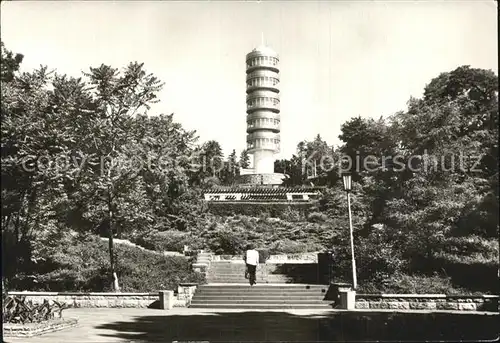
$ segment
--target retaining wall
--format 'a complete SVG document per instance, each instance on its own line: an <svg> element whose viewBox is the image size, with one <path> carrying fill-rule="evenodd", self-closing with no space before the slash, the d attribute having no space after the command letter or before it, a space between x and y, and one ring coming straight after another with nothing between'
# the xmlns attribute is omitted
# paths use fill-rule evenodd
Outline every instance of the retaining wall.
<svg viewBox="0 0 500 343"><path fill-rule="evenodd" d="M70 307L75 308L147 308L149 307L154 308L159 306L160 297L158 292L150 293L117 293L97 292L93 293L71 292L9 292L8 295L25 296L27 301L31 301L35 304L42 304L45 298L50 302L55 301L64 303ZM187 284L189 285L180 285L177 290L177 294L174 298L174 307L185 307L189 305L196 289L196 285Z"/></svg>
<svg viewBox="0 0 500 343"><path fill-rule="evenodd" d="M407 309L418 310L443 310L466 311L486 311L499 312L499 295L479 295L475 296L463 295L428 294L356 294L356 309L394 309L403 310ZM45 300L63 302L72 307L107 308L122 308L126 307L139 308L155 307L159 302L159 293L109 293L31 292L9 292L9 295L25 296L35 304L40 304ZM185 307L189 305L197 287L193 284L179 285L174 301L174 307Z"/></svg>
<svg viewBox="0 0 500 343"><path fill-rule="evenodd" d="M159 299L159 293L112 293L98 292L92 293L70 292L9 292L9 295L25 296L27 301L31 301L35 304L43 303L44 298L50 301L54 301L66 303L68 306L77 308L82 307L102 307L106 308L111 307L121 307L142 308L146 308Z"/></svg>
<svg viewBox="0 0 500 343"><path fill-rule="evenodd" d="M498 311L498 295L479 295L475 296L463 295L426 294L356 294L356 309L395 309L404 310L408 309L419 310L442 310L475 311Z"/></svg>

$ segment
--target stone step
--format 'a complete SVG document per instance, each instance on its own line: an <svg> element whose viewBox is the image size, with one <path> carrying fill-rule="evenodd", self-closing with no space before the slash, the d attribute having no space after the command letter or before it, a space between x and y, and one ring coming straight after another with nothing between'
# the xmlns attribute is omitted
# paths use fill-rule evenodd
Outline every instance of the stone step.
<svg viewBox="0 0 500 343"><path fill-rule="evenodd" d="M330 286L323 284L313 284L296 283L288 285L276 285L256 286L251 289L258 289L262 288L269 289L304 289L308 290L313 289L326 289ZM236 285L226 285L222 283L217 284L208 284L200 285L199 289L220 289L224 288L239 289L249 289L247 283Z"/></svg>
<svg viewBox="0 0 500 343"><path fill-rule="evenodd" d="M206 277L210 278L225 279L225 278L230 279L245 279L244 274L223 275L217 274L210 274ZM268 275L256 274L257 279L277 279L288 280L288 279L292 280L293 278L288 276L282 275Z"/></svg>
<svg viewBox="0 0 500 343"><path fill-rule="evenodd" d="M256 290L254 285L251 290L243 290L237 291L233 290L219 291L208 291L204 290L202 291L198 290L195 292L195 296L210 296L233 297L259 297L263 296L278 297L291 297L295 298L306 297L324 297L328 292L320 290L316 291L296 291L274 290Z"/></svg>
<svg viewBox="0 0 500 343"><path fill-rule="evenodd" d="M225 292L221 293L209 292L196 292L195 297L216 297L218 296L222 298L242 298L240 297L249 298L258 298L262 297L277 298L284 298L299 299L304 298L308 299L313 297L317 299L326 297L326 293L318 292L311 293L301 292L272 292L241 292L240 293L234 292Z"/></svg>
<svg viewBox="0 0 500 343"><path fill-rule="evenodd" d="M245 274L242 272L243 273L227 274L220 274L208 273L208 277L221 278L245 278ZM269 275L256 273L257 278L258 277L260 276L261 278L265 277L278 278L290 278L289 276L283 275L275 275L277 274Z"/></svg>
<svg viewBox="0 0 500 343"><path fill-rule="evenodd" d="M245 271L229 272L220 273L212 271L213 270L208 270L208 274L212 276L225 277L238 276L242 276L242 278L245 274ZM269 273L257 272L256 275L267 276L274 276L287 277L291 277L291 276L284 274L273 274Z"/></svg>
<svg viewBox="0 0 500 343"><path fill-rule="evenodd" d="M232 279L222 278L208 278L207 281L213 283L226 283L239 284L244 283L249 284L249 281L243 278L236 278ZM290 284L294 281L290 280L284 279L264 279L257 278L257 285L269 284L276 283L286 284Z"/></svg>
<svg viewBox="0 0 500 343"><path fill-rule="evenodd" d="M258 285L252 287L248 284L248 289L222 289L218 290L208 289L198 289L195 294L210 294L231 295L246 294L244 295L253 294L286 295L310 295L317 294L315 295L324 294L328 293L326 289L305 290L301 289L279 289L274 286L273 289L262 289L263 285L256 284Z"/></svg>
<svg viewBox="0 0 500 343"><path fill-rule="evenodd" d="M210 278L219 278L217 279L232 278L245 279L244 273L238 274L215 274L209 273L208 276ZM275 279L293 279L292 277L284 275L280 275L274 274L270 275L262 274L256 274L257 279L258 278Z"/></svg>
<svg viewBox="0 0 500 343"><path fill-rule="evenodd" d="M325 301L321 299L309 300L303 300L279 299L281 300L275 299L247 299L229 300L215 299L217 300L199 299L192 299L191 304L242 304L283 304L288 305L301 304L299 305L309 304L313 305L320 304L325 304Z"/></svg>
<svg viewBox="0 0 500 343"><path fill-rule="evenodd" d="M204 304L193 304L188 307L193 308L204 308L223 309L221 308L228 309L330 309L333 307L329 303L321 304L267 304L208 304L204 303Z"/></svg>
<svg viewBox="0 0 500 343"><path fill-rule="evenodd" d="M235 272L229 272L219 273L209 270L208 272L210 275L222 277L240 276L244 276L245 275L245 271L244 270ZM289 275L283 274L278 274L258 272L257 271L256 275L273 276L279 276L286 277L290 277Z"/></svg>
<svg viewBox="0 0 500 343"><path fill-rule="evenodd" d="M294 301L301 300L309 301L324 300L324 295L319 294L312 294L314 295L306 294L305 295L299 294L266 294L268 293L260 294L248 294L244 295L230 294L224 293L224 295L217 295L211 294L201 293L196 296L196 300L210 300L214 301L218 300L222 302L227 301L250 300L267 300L271 301L275 300L280 301Z"/></svg>
<svg viewBox="0 0 500 343"><path fill-rule="evenodd" d="M212 261L212 264L214 268L224 269L239 268L246 268L246 264L242 263L241 263L221 264L217 262ZM260 265L256 268L262 268L262 265Z"/></svg>
<svg viewBox="0 0 500 343"><path fill-rule="evenodd" d="M199 286L194 295L190 307L195 308L232 308L255 309L331 309L333 302L324 300L328 289L328 285L296 284L284 284L278 283L262 284L258 284L252 287L247 282L239 283L209 284Z"/></svg>

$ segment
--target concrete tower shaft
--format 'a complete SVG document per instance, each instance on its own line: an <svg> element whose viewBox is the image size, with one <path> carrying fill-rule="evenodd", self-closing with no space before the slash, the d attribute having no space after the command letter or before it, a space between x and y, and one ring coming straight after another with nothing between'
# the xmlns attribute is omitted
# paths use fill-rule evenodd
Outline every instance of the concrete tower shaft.
<svg viewBox="0 0 500 343"><path fill-rule="evenodd" d="M277 53L268 47L261 46L246 55L247 113L247 148L249 153L253 154L254 158L254 172L257 173L269 174L274 173L274 155L280 151L280 108L279 85L279 57Z"/></svg>

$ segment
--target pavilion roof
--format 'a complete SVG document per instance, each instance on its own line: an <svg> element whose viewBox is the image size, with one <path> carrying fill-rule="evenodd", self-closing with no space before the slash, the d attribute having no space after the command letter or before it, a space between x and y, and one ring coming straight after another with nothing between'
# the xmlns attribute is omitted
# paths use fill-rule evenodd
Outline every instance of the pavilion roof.
<svg viewBox="0 0 500 343"><path fill-rule="evenodd" d="M241 193L245 194L249 193L256 194L268 194L270 195L275 194L298 193L316 193L325 188L323 187L250 187L252 188L244 187L217 187L206 190L204 193L218 194L233 193Z"/></svg>

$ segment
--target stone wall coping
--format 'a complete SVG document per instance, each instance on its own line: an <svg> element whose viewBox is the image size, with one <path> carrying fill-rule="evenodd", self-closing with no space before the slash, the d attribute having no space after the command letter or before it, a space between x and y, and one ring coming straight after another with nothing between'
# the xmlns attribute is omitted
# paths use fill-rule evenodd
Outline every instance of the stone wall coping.
<svg viewBox="0 0 500 343"><path fill-rule="evenodd" d="M479 299L483 298L490 299L498 299L499 297L499 295L490 295L487 294L483 295L448 295L445 297L450 298L470 298Z"/></svg>
<svg viewBox="0 0 500 343"><path fill-rule="evenodd" d="M485 298L490 299L496 299L500 297L497 295L457 295L435 294L361 294L359 293L355 296L359 297L370 298L437 298L441 299L445 298L452 299L464 299L462 298L477 299Z"/></svg>
<svg viewBox="0 0 500 343"><path fill-rule="evenodd" d="M179 286L183 287L187 287L198 286L198 283L179 283Z"/></svg>
<svg viewBox="0 0 500 343"><path fill-rule="evenodd" d="M317 264L317 262L313 260L285 260L269 259L264 263L260 263L260 265L269 264L277 264L281 265L288 264ZM212 260L213 263L218 263L245 264L245 261L240 258L241 259L229 260Z"/></svg>
<svg viewBox="0 0 500 343"><path fill-rule="evenodd" d="M18 292L20 291L13 291L8 293L9 295L32 296L121 296L125 297L130 296L158 296L158 292L150 292L146 293L142 292L141 293L137 292L126 292L128 293L122 292L87 292L42 292L24 291Z"/></svg>
<svg viewBox="0 0 500 343"><path fill-rule="evenodd" d="M313 260L282 260L274 259L270 259L266 261L266 264L317 264L317 261Z"/></svg>

